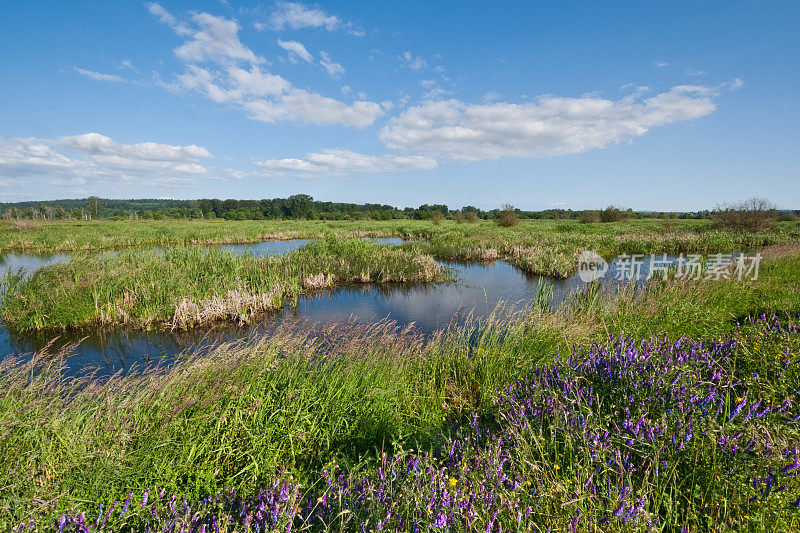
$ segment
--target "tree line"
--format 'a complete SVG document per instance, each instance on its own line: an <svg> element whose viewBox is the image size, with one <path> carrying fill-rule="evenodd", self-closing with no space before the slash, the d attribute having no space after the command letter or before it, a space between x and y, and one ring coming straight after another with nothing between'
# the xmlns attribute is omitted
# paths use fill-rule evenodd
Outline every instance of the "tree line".
<svg viewBox="0 0 800 533"><path fill-rule="evenodd" d="M693 212L638 212L613 206L598 210L549 209L538 211L524 211L508 205L488 211L472 206L453 209L444 204L423 204L418 207L399 208L391 205L367 203L363 204L319 201L308 195L299 194L284 198L254 200L212 199L184 200L160 199L102 199L95 196L81 199L0 203L0 212L5 220L130 219L203 219L258 220L302 219L313 220L383 220L402 219L439 221L449 219L459 222L472 222L489 219L503 219L505 225L516 219L549 219L578 220L582 222L613 222L631 218L714 218L722 209ZM799 212L785 212L796 216Z"/></svg>

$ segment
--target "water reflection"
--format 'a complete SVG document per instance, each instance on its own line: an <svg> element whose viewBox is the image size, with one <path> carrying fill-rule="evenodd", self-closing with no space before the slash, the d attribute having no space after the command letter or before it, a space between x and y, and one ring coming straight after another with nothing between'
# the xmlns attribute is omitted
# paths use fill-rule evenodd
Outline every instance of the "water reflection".
<svg viewBox="0 0 800 533"><path fill-rule="evenodd" d="M447 325L463 323L468 317L485 318L500 304L530 303L536 299L542 277L525 273L504 261L497 261L491 264L444 263L456 273L457 280L446 284L404 284L348 286L314 293L299 298L296 306L286 305L280 312L264 315L258 323L242 327L226 324L189 331L163 332L144 332L114 328L99 328L78 332L65 332L53 342L52 334L14 334L0 327L0 358L7 355L30 353L52 342L54 348L78 342L74 355L67 364L71 374L87 367L97 368L100 374L130 371L131 367L167 362L187 349L202 350L216 343L266 335L288 320L301 316L309 325L327 322L346 322L367 323L389 318L402 327L411 324L422 334L427 335ZM220 245L221 249L238 254L272 255L286 253L305 244L307 239L249 244ZM36 256L21 254L6 254L0 257L11 268L22 268L29 273L39 266L69 260L67 255ZM552 305L558 306L583 285L577 275L565 280L547 280L553 291ZM618 273L613 264L605 277L612 285L623 282L615 279ZM402 244L402 239L370 239L388 245ZM649 256L643 264L643 273L649 270Z"/></svg>
<svg viewBox="0 0 800 533"><path fill-rule="evenodd" d="M0 252L0 275L4 275L9 272L15 273L20 272L25 276L29 276L35 271L40 268L69 260L69 256L64 254L31 254L11 252Z"/></svg>

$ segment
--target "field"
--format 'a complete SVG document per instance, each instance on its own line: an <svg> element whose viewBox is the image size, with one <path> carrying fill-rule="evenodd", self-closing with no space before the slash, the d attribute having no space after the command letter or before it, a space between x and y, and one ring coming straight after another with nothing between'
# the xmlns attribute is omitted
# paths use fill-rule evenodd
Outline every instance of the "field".
<svg viewBox="0 0 800 533"><path fill-rule="evenodd" d="M793 531L800 527L800 450L798 388L800 384L800 252L796 222L759 234L718 231L704 222L644 220L602 225L542 220L504 229L493 225L397 221L340 223L304 222L58 223L26 227L2 226L0 241L5 249L47 251L135 246L103 259L87 253L66 264L45 269L25 282L17 279L3 309L7 319L26 317L21 327L84 326L98 322L98 308L109 321L143 327L175 319L175 297L203 301L235 289L245 279L255 295L292 281L280 298L291 298L312 285L306 279L330 271L338 282L355 281L368 269L370 281L442 280L446 275L432 259L507 259L532 272L566 275L573 272L577 249L597 249L604 253L706 252L768 246L757 281L654 281L642 290L603 291L591 286L555 310L544 304L451 328L426 338L388 323L285 328L269 338L223 345L203 356L188 354L172 368L101 380L64 377L61 354L42 353L32 360L3 360L0 370L0 529L31 523L40 530L260 531L731 531ZM255 241L265 238L329 237L284 258L261 259L179 248L161 254L141 249L144 245ZM341 238L399 236L421 241L394 248ZM137 291L131 307L102 307L122 301L126 289ZM186 328L199 319L195 309L182 324Z"/></svg>

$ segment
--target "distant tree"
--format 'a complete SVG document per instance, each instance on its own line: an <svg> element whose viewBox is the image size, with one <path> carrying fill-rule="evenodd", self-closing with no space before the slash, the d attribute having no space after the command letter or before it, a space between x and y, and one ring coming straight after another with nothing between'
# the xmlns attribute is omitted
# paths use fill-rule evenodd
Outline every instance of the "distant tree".
<svg viewBox="0 0 800 533"><path fill-rule="evenodd" d="M579 219L580 223L586 224L591 223L598 223L601 221L599 212L595 210L585 210L580 214Z"/></svg>
<svg viewBox="0 0 800 533"><path fill-rule="evenodd" d="M800 220L800 218L796 212L791 210L787 211L780 211L777 217L777 221L796 221Z"/></svg>
<svg viewBox="0 0 800 533"><path fill-rule="evenodd" d="M607 207L599 212L600 221L606 223L612 222L616 222L627 219L632 215L632 210L628 209L626 212L612 205Z"/></svg>
<svg viewBox="0 0 800 533"><path fill-rule="evenodd" d="M517 213L513 205L509 204L503 204L500 210L497 214L497 224L503 227L509 227L514 226L519 223L519 219Z"/></svg>
<svg viewBox="0 0 800 533"><path fill-rule="evenodd" d="M98 216L101 205L101 199L95 196L89 196L86 201L87 206L87 210L96 217Z"/></svg>
<svg viewBox="0 0 800 533"><path fill-rule="evenodd" d="M778 211L775 205L765 198L754 197L745 201L733 204L724 204L717 206L712 215L712 219L717 226L724 229L731 229L755 232L763 231L773 224L777 218Z"/></svg>

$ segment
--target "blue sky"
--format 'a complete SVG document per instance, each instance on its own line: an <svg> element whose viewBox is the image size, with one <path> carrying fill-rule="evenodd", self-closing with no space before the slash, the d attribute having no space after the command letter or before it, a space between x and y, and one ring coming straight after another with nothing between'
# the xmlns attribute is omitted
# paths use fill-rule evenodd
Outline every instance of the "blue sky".
<svg viewBox="0 0 800 533"><path fill-rule="evenodd" d="M611 204L645 210L697 210L758 195L785 208L800 208L798 125L800 121L800 2L360 2L164 2L11 2L5 5L0 25L0 201L77 197L268 198L304 193L323 200L385 203L400 206L441 203L492 208L510 202L523 209L596 208Z"/></svg>

